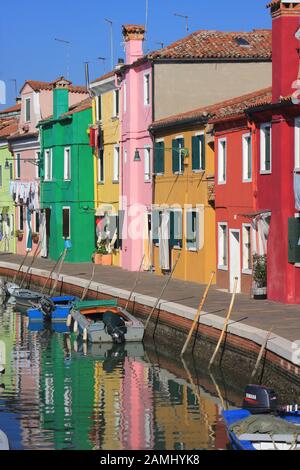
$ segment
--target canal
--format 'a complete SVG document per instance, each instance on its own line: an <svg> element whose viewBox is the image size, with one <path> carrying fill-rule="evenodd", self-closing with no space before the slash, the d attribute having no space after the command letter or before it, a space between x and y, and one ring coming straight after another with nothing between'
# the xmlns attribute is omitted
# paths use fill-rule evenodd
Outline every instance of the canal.
<svg viewBox="0 0 300 470"><path fill-rule="evenodd" d="M106 345L85 345L78 343L75 336L67 334L63 326L61 331L54 331L50 328L34 331L28 329L26 316L14 311L10 308L0 311L0 342L5 349L6 359L6 373L0 379L0 428L7 434L12 449L121 450L153 449L160 450L224 449L229 448L221 413L224 402L229 406L239 405L247 379L235 364L232 368L236 373L229 372L228 388L217 380L199 367L199 358L196 364L182 362L173 351L164 349L161 353L152 341L148 344ZM274 380L274 371L269 381ZM240 367L245 369L241 361Z"/></svg>

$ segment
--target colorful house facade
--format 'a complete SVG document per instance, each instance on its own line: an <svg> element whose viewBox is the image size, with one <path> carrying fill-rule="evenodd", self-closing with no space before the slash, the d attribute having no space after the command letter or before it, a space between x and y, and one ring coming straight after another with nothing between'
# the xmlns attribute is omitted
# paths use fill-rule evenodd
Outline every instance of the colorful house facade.
<svg viewBox="0 0 300 470"><path fill-rule="evenodd" d="M0 244L0 252L6 252L15 253L16 249L15 226L15 208L10 195L10 182L14 177L14 168L8 143L8 137L17 131L18 127L18 120L21 108L20 104L16 104L16 105L0 112L0 118L0 235L1 239Z"/></svg>
<svg viewBox="0 0 300 470"><path fill-rule="evenodd" d="M213 149L214 139L208 134L206 124L208 119L207 108L191 113L185 113L155 122L150 128L154 138L154 199L152 217L152 230L153 246L151 257L155 271L159 274L170 271L180 255L174 274L174 278L201 283L207 283L211 274L215 269L215 221L214 198L214 153Z"/></svg>
<svg viewBox="0 0 300 470"><path fill-rule="evenodd" d="M90 88L94 96L93 103L93 128L91 128L91 143L94 149L94 176L95 198L95 227L98 244L108 238L107 243L108 249L112 255L112 265L120 266L120 248L121 244L120 231L119 201L120 195L120 135L119 118L120 110L119 89L116 85L115 72L113 71L91 82Z"/></svg>
<svg viewBox="0 0 300 470"><path fill-rule="evenodd" d="M144 269L148 270L152 269L149 248L151 233L151 207L153 200L153 141L148 129L151 123L200 106L208 106L220 99L231 98L243 92L250 92L260 86L268 86L271 81L271 35L269 30L255 31L248 33L228 33L212 31L198 31L187 37L160 50L144 55L142 47L145 31L143 26L135 25L124 25L123 32L126 54L125 65L117 71L121 102L121 170L120 192L122 197L121 208L124 214L123 237L121 255L121 264L124 269L137 270L144 255Z"/></svg>
<svg viewBox="0 0 300 470"><path fill-rule="evenodd" d="M50 259L57 260L65 248L66 244L71 245L66 258L68 262L89 262L95 249L94 220L94 178L93 155L89 140L88 131L89 126L92 121L92 103L90 97L74 105L70 104L70 82L61 77L53 83L53 116L39 123L41 135L41 206L44 216L44 222L41 227L42 249Z"/></svg>

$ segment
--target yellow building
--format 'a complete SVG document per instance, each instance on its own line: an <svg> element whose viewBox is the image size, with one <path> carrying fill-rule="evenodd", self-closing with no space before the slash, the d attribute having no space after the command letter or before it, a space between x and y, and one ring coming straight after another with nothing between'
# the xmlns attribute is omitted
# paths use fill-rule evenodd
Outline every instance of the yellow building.
<svg viewBox="0 0 300 470"><path fill-rule="evenodd" d="M112 264L118 266L120 257L119 252L120 245L119 232L119 186L120 164L120 144L119 109L119 90L116 85L114 72L110 72L91 83L90 87L94 96L93 105L93 126L96 131L95 136L95 150L94 159L96 228L98 239L108 237L110 242L109 247L112 254Z"/></svg>
<svg viewBox="0 0 300 470"><path fill-rule="evenodd" d="M207 124L208 112L198 111L170 117L153 123L150 129L154 139L154 203L152 215L152 231L153 247L151 255L155 273L162 274L170 271L179 258L174 274L174 278L200 283L207 283L210 277L211 272L216 270L216 245L214 195L214 143Z"/></svg>

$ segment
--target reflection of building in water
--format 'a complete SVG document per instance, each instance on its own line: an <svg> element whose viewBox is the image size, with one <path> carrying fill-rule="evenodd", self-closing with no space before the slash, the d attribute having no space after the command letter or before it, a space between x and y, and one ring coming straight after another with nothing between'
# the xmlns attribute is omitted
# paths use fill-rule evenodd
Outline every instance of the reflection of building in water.
<svg viewBox="0 0 300 470"><path fill-rule="evenodd" d="M132 450L145 449L152 449L154 441L154 425L153 396L151 382L149 382L149 368L143 363L128 357L127 356L124 365L124 377L122 385L121 408L121 419L120 438L124 449Z"/></svg>
<svg viewBox="0 0 300 470"><path fill-rule="evenodd" d="M0 347L3 351L0 358L0 366L3 360L3 365L5 368L6 372L1 378L1 384L7 389L11 388L15 389L16 383L17 378L13 371L13 352L15 344L16 338L16 316L10 311L1 311L0 322Z"/></svg>
<svg viewBox="0 0 300 470"><path fill-rule="evenodd" d="M43 404L41 411L42 427L44 431L48 430L49 436L54 443L54 449L74 449L87 450L92 448L89 436L92 423L91 418L93 407L94 379L94 364L93 360L87 357L75 356L71 360L65 357L62 342L62 337L53 335L47 348L42 355L42 364L40 388L41 400Z"/></svg>

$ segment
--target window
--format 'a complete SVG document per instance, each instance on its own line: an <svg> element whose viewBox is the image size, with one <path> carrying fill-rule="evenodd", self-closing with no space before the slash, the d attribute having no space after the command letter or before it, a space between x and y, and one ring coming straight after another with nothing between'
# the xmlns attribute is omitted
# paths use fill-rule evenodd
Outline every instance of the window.
<svg viewBox="0 0 300 470"><path fill-rule="evenodd" d="M227 223L219 223L218 226L218 268L221 269L227 269L228 267L228 230Z"/></svg>
<svg viewBox="0 0 300 470"><path fill-rule="evenodd" d="M296 118L295 121L295 164L295 170L300 171L300 118Z"/></svg>
<svg viewBox="0 0 300 470"><path fill-rule="evenodd" d="M69 147L64 149L64 180L71 180L71 150Z"/></svg>
<svg viewBox="0 0 300 470"><path fill-rule="evenodd" d="M99 149L98 154L98 182L100 183L104 183L104 151L103 149Z"/></svg>
<svg viewBox="0 0 300 470"><path fill-rule="evenodd" d="M52 150L48 150L50 149L46 150L45 151L45 173L44 177L45 181L51 181L52 179Z"/></svg>
<svg viewBox="0 0 300 470"><path fill-rule="evenodd" d="M127 108L127 87L126 82L124 82L123 89L123 104L124 112L126 112Z"/></svg>
<svg viewBox="0 0 300 470"><path fill-rule="evenodd" d="M22 231L24 230L24 210L23 206L19 206L19 230Z"/></svg>
<svg viewBox="0 0 300 470"><path fill-rule="evenodd" d="M10 179L11 180L13 180L13 165L11 162L9 165Z"/></svg>
<svg viewBox="0 0 300 470"><path fill-rule="evenodd" d="M17 154L16 157L16 179L20 179L21 177L21 159L20 154Z"/></svg>
<svg viewBox="0 0 300 470"><path fill-rule="evenodd" d="M182 214L182 210L181 208L171 209L170 214L170 247L173 248L182 248L182 225L183 221Z"/></svg>
<svg viewBox="0 0 300 470"><path fill-rule="evenodd" d="M119 154L120 150L118 145L115 145L114 148L114 157L113 174L113 180L114 182L118 182L119 180Z"/></svg>
<svg viewBox="0 0 300 470"><path fill-rule="evenodd" d="M117 90L114 90L114 113L113 117L118 117L119 115L119 89L115 89Z"/></svg>
<svg viewBox="0 0 300 470"><path fill-rule="evenodd" d="M150 104L150 74L148 73L144 75L144 105L147 106Z"/></svg>
<svg viewBox="0 0 300 470"><path fill-rule="evenodd" d="M31 102L30 98L26 98L25 103L25 122L30 122L31 118Z"/></svg>
<svg viewBox="0 0 300 470"><path fill-rule="evenodd" d="M182 174L184 171L184 152L180 150L184 148L184 140L182 137L178 137L172 141L172 167L173 173L178 174Z"/></svg>
<svg viewBox="0 0 300 470"><path fill-rule="evenodd" d="M97 121L101 121L102 119L102 97L100 94L96 99L96 117Z"/></svg>
<svg viewBox="0 0 300 470"><path fill-rule="evenodd" d="M40 152L38 152L40 151L36 152L35 156L35 160L36 166L35 165L36 171L36 178L40 178Z"/></svg>
<svg viewBox="0 0 300 470"><path fill-rule="evenodd" d="M154 173L157 175L164 174L164 162L165 154L164 156L165 149L164 142L163 140L159 140L155 142L154 157Z"/></svg>
<svg viewBox="0 0 300 470"><path fill-rule="evenodd" d="M144 152L144 180L147 182L151 180L151 156L150 151L151 153L150 147L145 147Z"/></svg>
<svg viewBox="0 0 300 470"><path fill-rule="evenodd" d="M40 227L40 223L39 212L37 211L33 214L35 214L35 232L38 233L39 233Z"/></svg>
<svg viewBox="0 0 300 470"><path fill-rule="evenodd" d="M62 211L62 215L63 221L62 219L63 225L63 238L68 239L70 239L70 208L68 207L63 207Z"/></svg>
<svg viewBox="0 0 300 470"><path fill-rule="evenodd" d="M271 165L272 167L271 160L271 125L272 124L268 123L266 124L262 124L260 130L260 171L262 174L266 174L271 173Z"/></svg>
<svg viewBox="0 0 300 470"><path fill-rule="evenodd" d="M195 171L204 171L205 169L205 138L204 133L201 133L201 134L193 136L192 139L192 170Z"/></svg>
<svg viewBox="0 0 300 470"><path fill-rule="evenodd" d="M251 225L245 224L243 224L243 272L251 274L252 270L252 263L251 256L252 258L251 247Z"/></svg>
<svg viewBox="0 0 300 470"><path fill-rule="evenodd" d="M191 209L186 212L186 237L187 249L191 251L195 251L198 249L199 243L199 220L198 211L195 209Z"/></svg>
<svg viewBox="0 0 300 470"><path fill-rule="evenodd" d="M227 155L227 143L226 139L219 139L218 144L218 184L222 184L226 183L226 179Z"/></svg>
<svg viewBox="0 0 300 470"><path fill-rule="evenodd" d="M244 182L248 182L252 181L252 143L251 134L246 134L242 136L243 154L243 180Z"/></svg>

